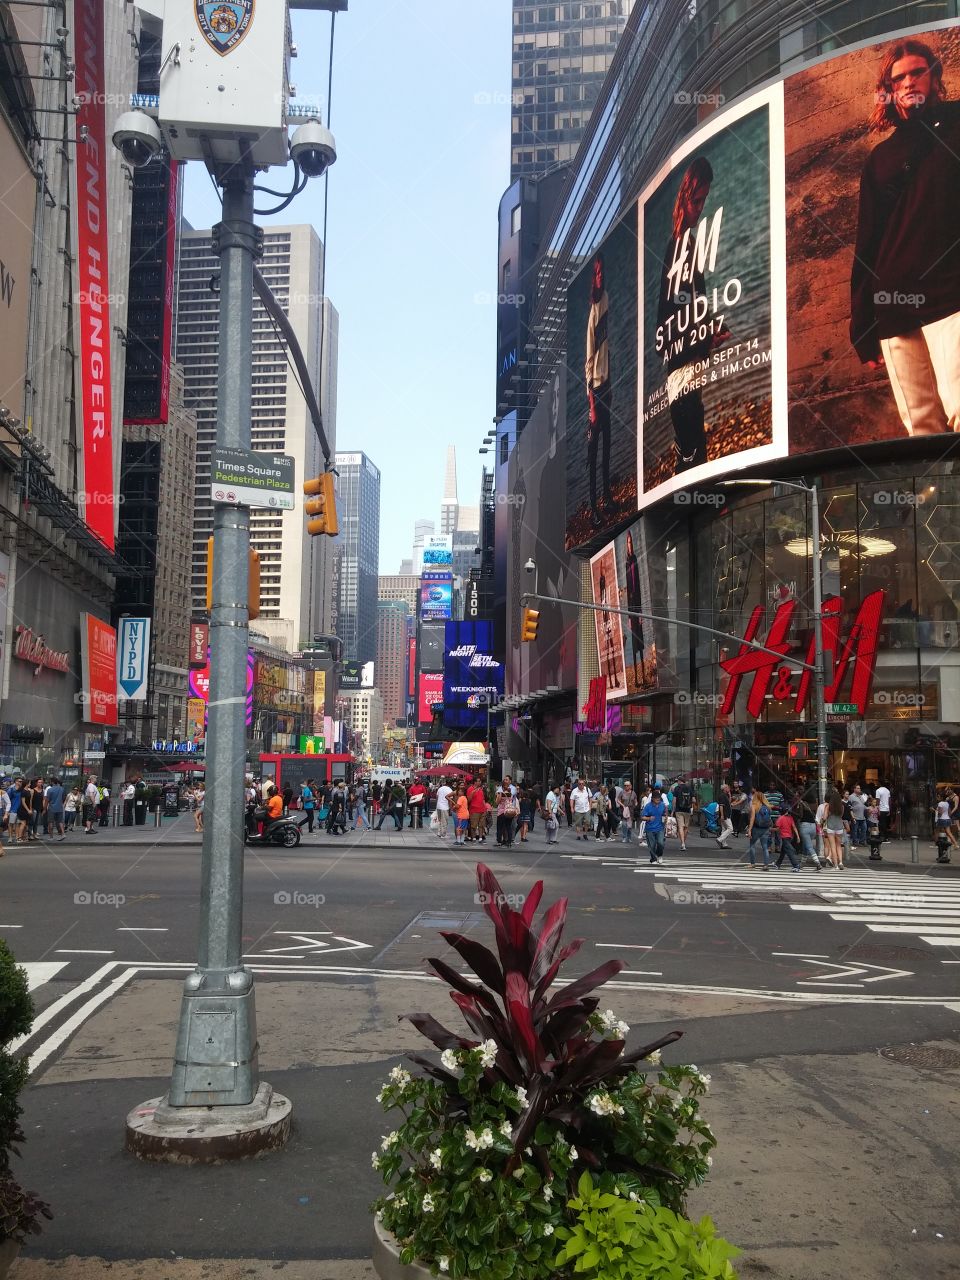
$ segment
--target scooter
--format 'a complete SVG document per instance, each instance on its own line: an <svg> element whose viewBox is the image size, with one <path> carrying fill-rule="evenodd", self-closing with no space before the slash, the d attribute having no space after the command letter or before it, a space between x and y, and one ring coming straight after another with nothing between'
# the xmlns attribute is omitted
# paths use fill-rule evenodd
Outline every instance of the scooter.
<svg viewBox="0 0 960 1280"><path fill-rule="evenodd" d="M301 842L301 829L307 822L307 814L298 814L282 818L265 827L263 833L251 832L245 824L245 843L251 845L273 845L291 848L298 846Z"/></svg>

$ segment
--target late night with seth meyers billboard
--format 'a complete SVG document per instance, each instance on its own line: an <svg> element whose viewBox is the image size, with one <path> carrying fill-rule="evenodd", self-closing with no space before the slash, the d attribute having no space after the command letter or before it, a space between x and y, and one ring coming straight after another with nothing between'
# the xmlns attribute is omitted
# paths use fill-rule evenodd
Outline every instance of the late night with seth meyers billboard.
<svg viewBox="0 0 960 1280"><path fill-rule="evenodd" d="M954 432L960 428L960 33L956 22L944 28L864 46L823 60L720 111L679 146L641 192L636 207L585 262L567 293L567 547L597 548L631 513L673 493L681 504L692 488L748 467L787 457Z"/></svg>

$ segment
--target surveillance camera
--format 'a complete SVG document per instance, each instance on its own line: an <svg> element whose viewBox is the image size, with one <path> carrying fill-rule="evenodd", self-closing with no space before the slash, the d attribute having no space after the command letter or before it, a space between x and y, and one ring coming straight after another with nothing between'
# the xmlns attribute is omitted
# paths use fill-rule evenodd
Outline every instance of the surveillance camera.
<svg viewBox="0 0 960 1280"><path fill-rule="evenodd" d="M143 111L135 110L121 114L116 122L112 138L113 144L120 152L126 162L133 168L142 168L160 153L162 145L161 133L157 122Z"/></svg>
<svg viewBox="0 0 960 1280"><path fill-rule="evenodd" d="M535 563L532 558L528 558L524 566L526 572L531 573L535 571L536 567Z"/></svg>
<svg viewBox="0 0 960 1280"><path fill-rule="evenodd" d="M335 162L337 157L335 141L332 133L317 120L310 120L298 127L291 138L290 145L291 155L306 177L310 178L322 176L326 169Z"/></svg>

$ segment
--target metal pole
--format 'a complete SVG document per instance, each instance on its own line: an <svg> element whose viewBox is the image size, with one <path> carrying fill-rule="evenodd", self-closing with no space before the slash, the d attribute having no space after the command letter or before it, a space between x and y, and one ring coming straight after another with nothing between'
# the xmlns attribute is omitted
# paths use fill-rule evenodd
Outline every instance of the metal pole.
<svg viewBox="0 0 960 1280"><path fill-rule="evenodd" d="M258 1091L257 1046L253 976L242 964L243 791L246 738L245 712L248 641L249 510L220 504L214 508L214 568L210 622L210 680L206 764L206 794L198 966L185 982L169 1102L171 1106L237 1106L251 1103ZM253 265L259 239L253 221L253 169L238 164L226 174L223 183L223 219L218 228L220 271L217 447L250 449Z"/></svg>
<svg viewBox="0 0 960 1280"><path fill-rule="evenodd" d="M813 607L814 613L815 669L814 675L817 736L818 778L818 797L821 804L826 800L829 759L829 743L825 696L825 657L823 643L822 584L821 561L821 536L818 487L815 483L810 486L811 504L812 540Z"/></svg>

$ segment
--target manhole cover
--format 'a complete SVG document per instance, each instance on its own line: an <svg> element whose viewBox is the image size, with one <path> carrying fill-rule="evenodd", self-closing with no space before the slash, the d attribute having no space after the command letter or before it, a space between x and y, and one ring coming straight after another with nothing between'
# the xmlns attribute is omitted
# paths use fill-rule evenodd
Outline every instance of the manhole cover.
<svg viewBox="0 0 960 1280"><path fill-rule="evenodd" d="M883 964L900 962L905 963L930 960L930 953L920 948L890 944L858 944L848 949L839 949L842 959L858 960Z"/></svg>
<svg viewBox="0 0 960 1280"><path fill-rule="evenodd" d="M918 1069L947 1070L960 1068L960 1051L942 1046L909 1044L880 1049L880 1056L899 1064L912 1066Z"/></svg>

